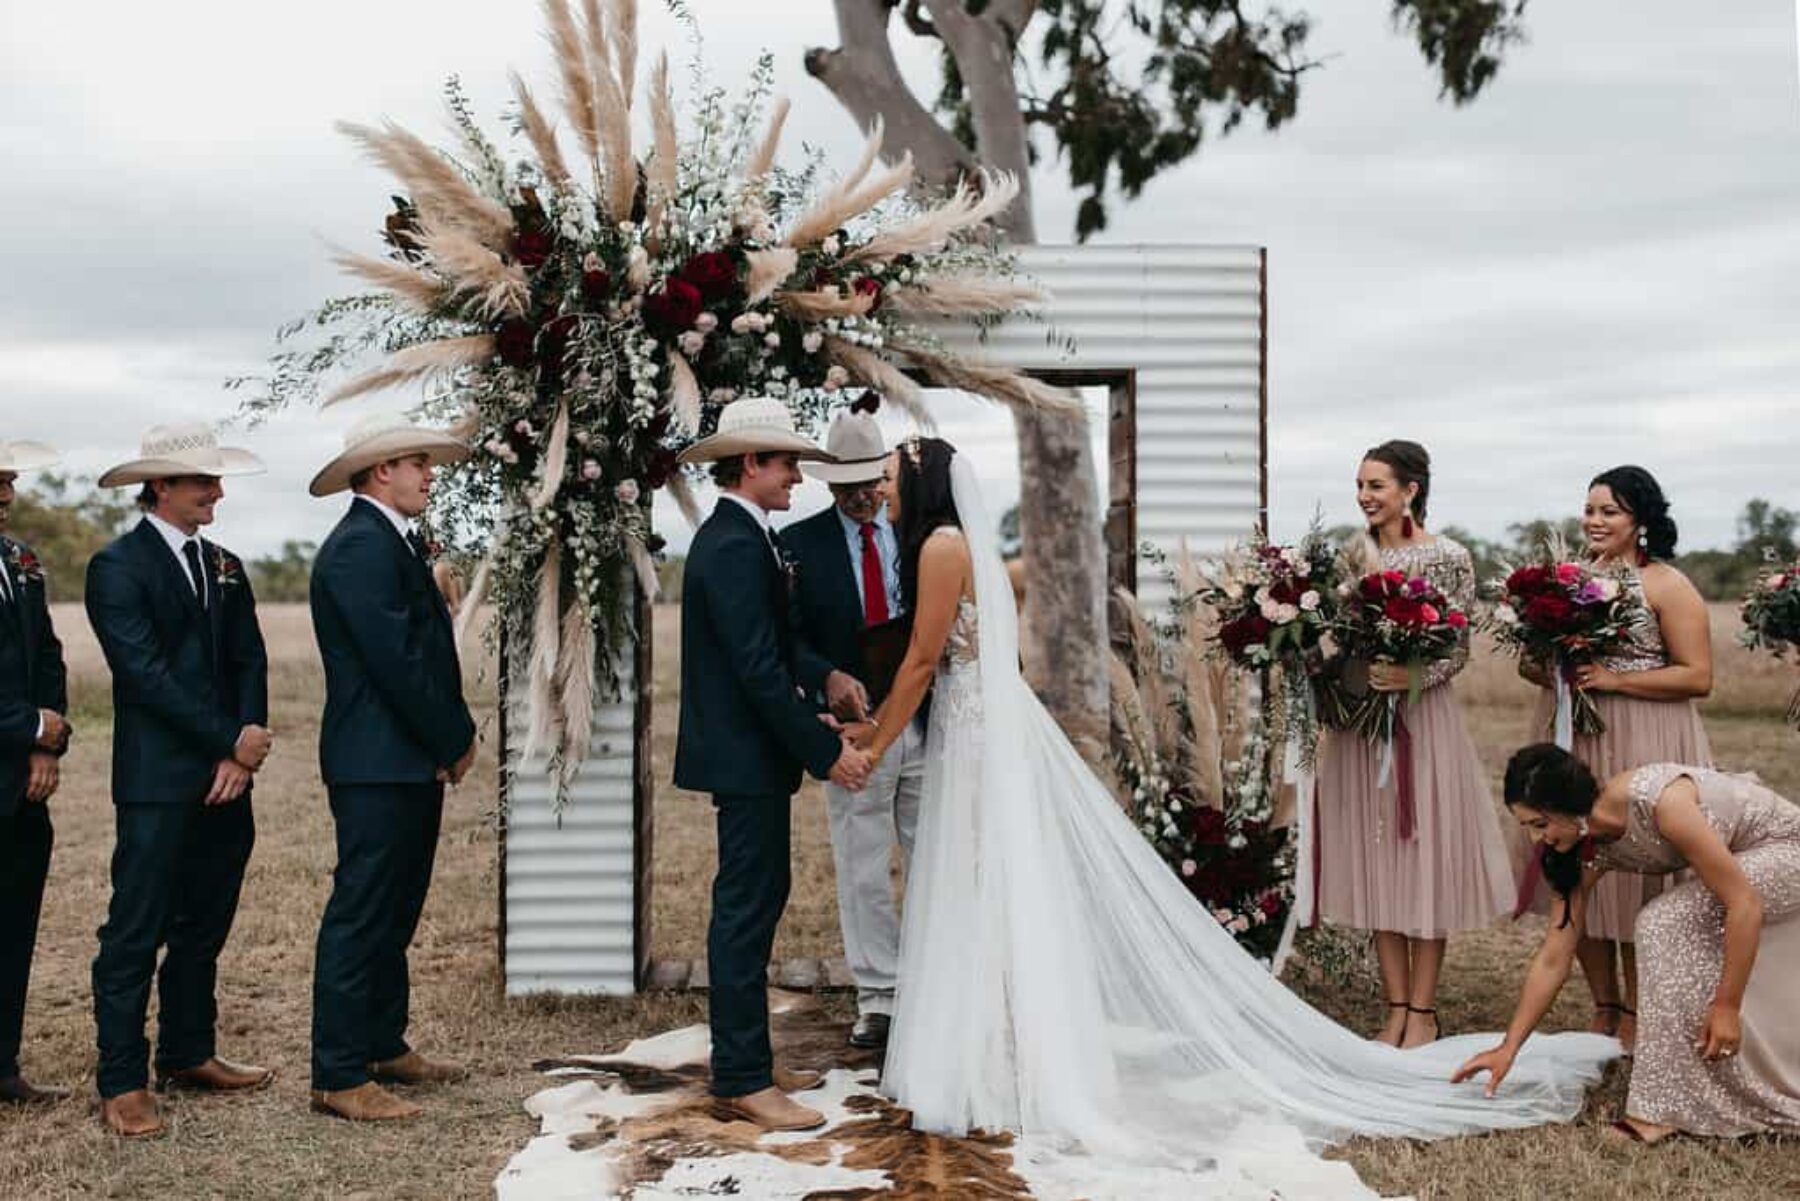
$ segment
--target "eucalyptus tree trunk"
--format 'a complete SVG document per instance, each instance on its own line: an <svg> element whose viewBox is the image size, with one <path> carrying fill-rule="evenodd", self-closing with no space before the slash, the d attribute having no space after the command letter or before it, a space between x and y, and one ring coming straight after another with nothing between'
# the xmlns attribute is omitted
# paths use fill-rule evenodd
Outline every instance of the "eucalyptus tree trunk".
<svg viewBox="0 0 1800 1201"><path fill-rule="evenodd" d="M1035 0L994 0L972 16L962 0L834 0L841 45L837 49L809 51L805 64L866 131L879 119L885 126L889 147L911 150L923 183L946 186L982 167L1014 175L1022 184L1019 198L999 223L1013 245L1035 244L1026 126L1020 110L1013 46L1036 10ZM1021 474L1020 529L1025 571L1025 610L1021 639L1027 675L1051 713L1092 763L1103 762L1108 744L1107 568L1095 464L1086 423L1016 412ZM892 50L889 22L898 6L911 22L925 23L954 57L967 90L979 154L970 153L904 83Z"/></svg>

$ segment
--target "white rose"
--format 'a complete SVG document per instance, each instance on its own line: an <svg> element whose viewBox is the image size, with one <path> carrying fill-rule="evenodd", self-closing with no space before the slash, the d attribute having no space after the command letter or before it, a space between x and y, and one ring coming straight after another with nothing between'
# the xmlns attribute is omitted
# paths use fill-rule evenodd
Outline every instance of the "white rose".
<svg viewBox="0 0 1800 1201"><path fill-rule="evenodd" d="M827 382L840 387L849 382L849 374L846 368L839 365L834 365L827 370Z"/></svg>
<svg viewBox="0 0 1800 1201"><path fill-rule="evenodd" d="M641 495L638 483L633 479L628 479L619 483L614 490L617 498L623 503L628 505L637 503Z"/></svg>
<svg viewBox="0 0 1800 1201"><path fill-rule="evenodd" d="M1197 872L1197 863L1191 859L1184 859L1180 865L1180 872L1185 877L1193 877Z"/></svg>
<svg viewBox="0 0 1800 1201"><path fill-rule="evenodd" d="M593 272L602 270L602 261L596 252L590 251L584 256L582 265L584 271Z"/></svg>
<svg viewBox="0 0 1800 1201"><path fill-rule="evenodd" d="M751 314L741 313L732 319L730 328L734 334L745 334L752 330Z"/></svg>
<svg viewBox="0 0 1800 1201"><path fill-rule="evenodd" d="M1259 605L1268 604L1271 594L1270 586L1264 585L1257 588L1253 595Z"/></svg>
<svg viewBox="0 0 1800 1201"><path fill-rule="evenodd" d="M841 244L838 238L834 235L826 238L821 244L821 252L827 256L837 256L840 252Z"/></svg>
<svg viewBox="0 0 1800 1201"><path fill-rule="evenodd" d="M696 320L694 328L702 333L712 333L717 327L719 322L716 314L709 312L702 312Z"/></svg>
<svg viewBox="0 0 1800 1201"><path fill-rule="evenodd" d="M1263 599L1259 606L1259 612L1268 622L1280 624L1279 613L1282 606L1270 599Z"/></svg>
<svg viewBox="0 0 1800 1201"><path fill-rule="evenodd" d="M773 331L766 334L763 340L766 347L770 349L776 349L780 347L781 343L781 338L779 333Z"/></svg>
<svg viewBox="0 0 1800 1201"><path fill-rule="evenodd" d="M1242 933L1248 930L1249 926L1248 920L1241 916L1238 916L1231 919L1228 927L1235 933Z"/></svg>
<svg viewBox="0 0 1800 1201"><path fill-rule="evenodd" d="M1302 594L1299 603L1299 607L1306 612L1316 612L1321 604L1321 598L1318 592L1310 590Z"/></svg>
<svg viewBox="0 0 1800 1201"><path fill-rule="evenodd" d="M681 352L689 358L693 358L700 354L705 344L706 335L697 330L690 330L680 335L678 341Z"/></svg>
<svg viewBox="0 0 1800 1201"><path fill-rule="evenodd" d="M815 330L804 335L802 345L807 354L817 354L823 346L823 334Z"/></svg>
<svg viewBox="0 0 1800 1201"><path fill-rule="evenodd" d="M1294 604L1284 604L1277 605L1277 614L1275 620L1278 624L1289 624L1298 618L1300 611Z"/></svg>

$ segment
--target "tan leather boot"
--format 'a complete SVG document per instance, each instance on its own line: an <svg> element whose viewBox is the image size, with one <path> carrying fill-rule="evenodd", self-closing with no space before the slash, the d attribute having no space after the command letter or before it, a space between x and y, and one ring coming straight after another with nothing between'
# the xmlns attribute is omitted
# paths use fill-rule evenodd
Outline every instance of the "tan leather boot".
<svg viewBox="0 0 1800 1201"><path fill-rule="evenodd" d="M125 1138L147 1137L161 1134L165 1129L156 1100L148 1089L138 1089L112 1097L101 1099L101 1120L112 1133Z"/></svg>
<svg viewBox="0 0 1800 1201"><path fill-rule="evenodd" d="M403 1120L419 1116L423 1111L420 1107L389 1092L372 1080L351 1089L334 1091L312 1090L310 1107L316 1112L329 1114L353 1121L373 1122Z"/></svg>
<svg viewBox="0 0 1800 1201"><path fill-rule="evenodd" d="M410 1050L403 1055L393 1059L371 1063L369 1069L371 1075L381 1081L410 1085L449 1083L466 1079L469 1073L464 1065L445 1059L433 1059L417 1051Z"/></svg>
<svg viewBox="0 0 1800 1201"><path fill-rule="evenodd" d="M825 1081L822 1073L806 1069L793 1069L777 1064L772 1070L772 1080L774 1087L784 1093L794 1093L808 1091L820 1087Z"/></svg>
<svg viewBox="0 0 1800 1201"><path fill-rule="evenodd" d="M818 1111L795 1102L778 1088L770 1087L744 1096L714 1099L713 1108L716 1117L725 1121L744 1120L770 1131L793 1131L815 1129L825 1124L825 1117Z"/></svg>
<svg viewBox="0 0 1800 1201"><path fill-rule="evenodd" d="M196 1066L161 1074L156 1085L160 1091L172 1088L219 1092L230 1092L260 1089L268 1086L275 1078L275 1070L253 1065L237 1064L215 1056Z"/></svg>

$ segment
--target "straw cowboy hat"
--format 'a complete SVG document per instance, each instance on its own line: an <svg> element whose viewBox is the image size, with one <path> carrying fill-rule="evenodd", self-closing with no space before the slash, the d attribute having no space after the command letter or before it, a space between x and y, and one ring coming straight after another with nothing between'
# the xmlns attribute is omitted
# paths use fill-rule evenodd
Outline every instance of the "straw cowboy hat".
<svg viewBox="0 0 1800 1201"><path fill-rule="evenodd" d="M153 426L141 437L140 458L110 468L98 481L101 487L116 487L182 476L226 477L262 473L266 467L257 456L245 450L220 446L212 428L203 422Z"/></svg>
<svg viewBox="0 0 1800 1201"><path fill-rule="evenodd" d="M61 457L55 449L44 443L32 441L10 441L0 440L0 472L13 473L46 469L60 463Z"/></svg>
<svg viewBox="0 0 1800 1201"><path fill-rule="evenodd" d="M829 484L861 484L880 480L884 474L887 452L879 425L873 416L863 413L847 412L840 415L832 424L826 440L826 450L833 460L806 467L806 474Z"/></svg>
<svg viewBox="0 0 1800 1201"><path fill-rule="evenodd" d="M393 460L420 454L426 455L434 466L460 461L471 453L466 443L444 431L412 425L398 414L378 413L364 418L349 428L344 434L344 450L316 475L308 488L314 497L325 497L347 489L353 476L365 469Z"/></svg>
<svg viewBox="0 0 1800 1201"><path fill-rule="evenodd" d="M787 405L776 398L744 397L729 404L722 410L715 433L689 446L678 456L681 463L708 462L748 454L767 452L793 452L808 460L830 460L831 454L796 431Z"/></svg>

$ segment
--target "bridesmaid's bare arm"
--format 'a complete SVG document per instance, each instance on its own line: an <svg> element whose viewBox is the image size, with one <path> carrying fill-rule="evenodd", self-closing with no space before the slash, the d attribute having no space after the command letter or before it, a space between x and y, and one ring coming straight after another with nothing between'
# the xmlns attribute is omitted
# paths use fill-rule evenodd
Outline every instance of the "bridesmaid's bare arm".
<svg viewBox="0 0 1800 1201"><path fill-rule="evenodd" d="M1698 787L1690 777L1680 777L1665 789L1654 808L1657 830L1682 853L1683 857L1725 909L1723 962L1713 1004L1735 1012L1739 1009L1757 954L1763 922L1763 902L1725 843L1720 839L1698 806Z"/></svg>
<svg viewBox="0 0 1800 1201"><path fill-rule="evenodd" d="M1644 590L1661 628L1670 665L1649 671L1616 673L1602 669L1589 669L1596 677L1589 690L1614 692L1643 699L1665 701L1703 698L1711 693L1713 681L1710 619L1703 597L1683 573L1665 564L1656 564L1643 570Z"/></svg>
<svg viewBox="0 0 1800 1201"><path fill-rule="evenodd" d="M907 651L889 692L875 715L873 737L868 748L877 760L907 727L930 687L972 573L972 560L963 538L931 536L920 549L918 584L912 631Z"/></svg>

